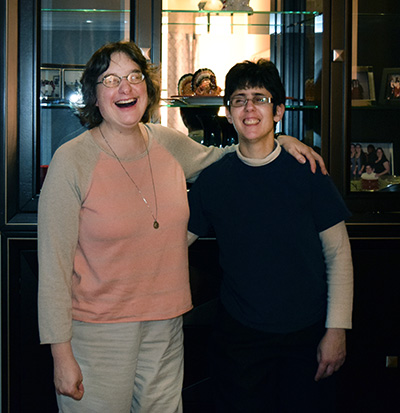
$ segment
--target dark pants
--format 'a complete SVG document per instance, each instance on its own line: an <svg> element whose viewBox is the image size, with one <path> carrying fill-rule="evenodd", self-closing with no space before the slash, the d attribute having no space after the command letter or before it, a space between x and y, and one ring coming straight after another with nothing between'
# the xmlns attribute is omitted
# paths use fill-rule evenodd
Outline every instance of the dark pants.
<svg viewBox="0 0 400 413"><path fill-rule="evenodd" d="M234 413L282 412L289 413L325 413L334 411L334 377L315 382L314 379L318 365L316 358L318 344L325 332L324 322L320 322L303 330L286 334L271 334L246 327L232 318L225 310L221 309L215 332L212 348L212 364L211 368L216 400L216 411Z"/></svg>

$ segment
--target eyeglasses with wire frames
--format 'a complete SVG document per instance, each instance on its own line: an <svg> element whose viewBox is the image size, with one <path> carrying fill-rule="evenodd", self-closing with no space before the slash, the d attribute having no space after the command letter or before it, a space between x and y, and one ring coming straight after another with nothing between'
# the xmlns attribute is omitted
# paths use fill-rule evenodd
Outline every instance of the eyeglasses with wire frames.
<svg viewBox="0 0 400 413"><path fill-rule="evenodd" d="M103 77L101 81L97 82L97 84L101 84L102 83L105 87L112 88L119 86L122 80L122 79L126 79L130 84L138 84L142 82L145 78L145 76L142 72L138 71L133 71L126 76L121 76L121 77L114 74L111 74Z"/></svg>
<svg viewBox="0 0 400 413"><path fill-rule="evenodd" d="M257 106L262 105L269 103L273 103L273 98L271 97L259 96L255 96L251 98L248 99L242 96L237 96L227 101L227 105L229 106L236 107L244 107L247 105L248 101L252 101L253 104Z"/></svg>

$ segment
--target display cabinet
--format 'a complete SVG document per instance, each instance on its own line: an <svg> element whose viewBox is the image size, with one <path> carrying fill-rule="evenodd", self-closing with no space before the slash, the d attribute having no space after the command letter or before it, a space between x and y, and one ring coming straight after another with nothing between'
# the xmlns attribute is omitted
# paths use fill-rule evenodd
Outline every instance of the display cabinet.
<svg viewBox="0 0 400 413"><path fill-rule="evenodd" d="M346 1L332 2L331 14L332 50L343 50L342 61L332 61L330 67L331 109L329 138L326 144L324 156L329 162L331 174L353 213L353 217L349 222L349 229L359 234L361 224L372 223L367 230L379 236L388 231L388 224L393 224L390 231L392 235L398 231L400 202L399 185L399 112L398 98L389 94L392 79L396 80L396 70L398 46L391 41L399 35L399 27L395 22L397 18L397 3L391 0L379 2L354 0ZM356 163L362 163L365 170L367 163L374 163L371 159L367 162L367 151L369 146L382 149L388 160L388 172L375 179L361 179L360 167L356 173L354 167ZM356 160L351 153L352 144L362 148L362 162ZM339 88L335 87L343 78L348 88ZM344 20L338 17L343 14L348 17Z"/></svg>
<svg viewBox="0 0 400 413"><path fill-rule="evenodd" d="M398 252L400 247L400 201L398 181L400 163L399 110L396 82L400 75L397 0L321 0L249 1L253 11L198 10L198 1L84 0L0 0L1 54L0 82L2 93L0 200L2 358L1 363L1 402L3 412L54 412L51 365L48 351L38 345L36 317L37 272L36 249L36 216L41 184L46 166L59 145L80 132L81 126L74 110L79 102L71 102L82 68L94 50L107 41L129 38L134 40L154 63L161 65L163 86L159 121L185 131L179 108L221 108L221 99L194 101L178 94L177 84L181 76L201 68L210 68L216 72L218 86L223 88L225 72L237 61L262 57L271 58L277 65L285 84L287 96L285 120L279 128L321 151L333 179L353 214L347 223L353 251L355 275L354 326L348 336L349 342L347 362L340 373L338 411L395 411L398 402L392 396L400 384L399 369L390 366L389 361L400 356ZM186 346L184 399L187 412L212 411L208 378L206 350L219 284L218 253L215 239L197 241L190 249L191 280L195 309L185 317ZM363 186L361 178L352 176L350 146L359 143L365 151L369 144L383 148L390 165L389 173L372 186ZM229 51L234 54L231 60L224 53Z"/></svg>
<svg viewBox="0 0 400 413"><path fill-rule="evenodd" d="M396 23L398 15L396 10L382 4L381 8L369 5L364 2L354 2L353 19L352 60L351 119L351 145L357 146L354 154L350 153L351 162L350 191L393 192L399 192L400 184L400 142L398 130L399 126L400 104L400 71L398 58L399 46L391 40L400 34L400 29ZM371 173L366 173L365 168L371 165ZM382 156L382 161L378 160L376 152ZM380 27L378 31L370 29L374 27ZM374 180L378 180L377 185L372 185ZM364 179L360 178L364 172Z"/></svg>
<svg viewBox="0 0 400 413"><path fill-rule="evenodd" d="M8 258L2 261L1 269L2 285L1 297L2 351L1 363L2 369L2 412L56 412L57 408L52 376L53 370L52 359L49 346L39 346L39 339L37 313L37 297L38 275L36 235L31 232L1 233L1 255Z"/></svg>
<svg viewBox="0 0 400 413"><path fill-rule="evenodd" d="M353 328L348 334L347 359L338 376L338 402L337 411L344 412L364 411L368 412L395 411L398 407L392 391L400 385L400 371L397 363L400 346L398 254L400 246L400 196L398 190L399 160L399 108L395 94L391 92L392 76L395 81L399 45L392 42L399 34L399 27L396 23L398 2L391 0L375 2L364 0L332 1L330 11L331 49L339 58L335 60L333 53L330 65L330 86L331 92L329 126L329 137L323 156L328 160L331 174L353 214L346 224L351 241L354 269L354 283ZM351 144L359 144L366 153L369 146L381 147L388 158L389 172L375 179L355 174L351 151ZM364 162L364 170L367 163L374 165L374 157ZM344 80L345 88L334 87Z"/></svg>

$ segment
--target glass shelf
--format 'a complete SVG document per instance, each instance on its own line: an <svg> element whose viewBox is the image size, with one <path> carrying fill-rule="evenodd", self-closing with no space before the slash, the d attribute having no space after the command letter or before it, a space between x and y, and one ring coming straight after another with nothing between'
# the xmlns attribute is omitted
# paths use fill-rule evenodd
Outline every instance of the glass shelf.
<svg viewBox="0 0 400 413"><path fill-rule="evenodd" d="M165 9L161 11L164 13L188 13L211 14L232 14L265 15L297 15L312 16L314 17L323 13L316 11L284 11L280 12L272 11L245 11L237 10L239 11L227 10L218 10L220 11L214 10L171 10Z"/></svg>
<svg viewBox="0 0 400 413"><path fill-rule="evenodd" d="M361 18L367 17L371 17L386 18L384 17L391 18L396 18L396 19L400 18L400 13L358 13L358 17Z"/></svg>
<svg viewBox="0 0 400 413"><path fill-rule="evenodd" d="M288 11L284 12L266 11L240 11L222 10L218 11L206 10L162 10L163 17L171 16L173 21L163 21L162 25L171 26L205 26L210 25L210 19L217 17L232 17L231 26L262 27L268 27L270 26L278 28L295 26L299 25L313 27L315 26L315 18L323 14L317 11ZM239 18L242 16L248 17L249 21L245 23L235 22L235 17ZM195 23L196 17L207 17L207 23ZM189 14L193 19L193 21L187 21Z"/></svg>
<svg viewBox="0 0 400 413"><path fill-rule="evenodd" d="M161 104L162 107L177 108L184 107L189 108L211 107L220 107L224 105L218 104L211 104L203 105L189 104L182 102L176 101L172 103L167 103L169 102L162 101ZM308 103L310 104L298 105L285 105L286 110L296 111L309 110L317 110L321 107L317 104Z"/></svg>
<svg viewBox="0 0 400 413"><path fill-rule="evenodd" d="M83 105L71 105L70 103L61 101L41 101L40 105L43 109L60 108L64 108L69 109L75 111ZM212 107L220 107L224 105L218 104L211 104L203 105L189 104L181 102L168 103L163 100L159 106L172 108L187 107L205 107L203 106ZM296 111L309 110L319 110L321 105L317 104L308 103L303 105L302 104L296 105L285 105L286 110Z"/></svg>
<svg viewBox="0 0 400 413"><path fill-rule="evenodd" d="M351 110L364 111L396 111L400 110L400 102L397 104L380 104L375 102L371 105L367 106L353 106L352 105Z"/></svg>
<svg viewBox="0 0 400 413"><path fill-rule="evenodd" d="M43 8L42 7L41 12L75 12L84 13L91 12L95 13L112 12L119 12L117 13L125 12L127 13L131 11L130 10L116 9L72 9L68 8L58 9L47 8Z"/></svg>
<svg viewBox="0 0 400 413"><path fill-rule="evenodd" d="M119 30L121 24L124 25L129 25L129 16L130 10L124 9L120 7L113 9L111 7L107 9L85 8L42 8L41 11L42 29L51 29L55 27L59 29L68 28L71 30L75 30L79 28L81 30Z"/></svg>

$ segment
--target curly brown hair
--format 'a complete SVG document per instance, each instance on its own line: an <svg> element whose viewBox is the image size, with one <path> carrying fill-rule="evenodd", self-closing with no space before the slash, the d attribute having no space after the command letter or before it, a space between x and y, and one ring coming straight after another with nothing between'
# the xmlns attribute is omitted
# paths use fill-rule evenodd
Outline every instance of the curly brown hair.
<svg viewBox="0 0 400 413"><path fill-rule="evenodd" d="M149 122L154 111L158 108L160 100L160 80L158 67L147 61L139 47L133 41L120 41L106 44L96 51L86 65L81 80L84 105L79 111L79 116L82 124L91 129L101 124L103 118L96 104L97 100L97 84L99 76L107 70L111 61L111 56L115 53L124 53L136 63L137 63L145 77L145 81L147 86L148 101L148 105L141 120L143 122Z"/></svg>

